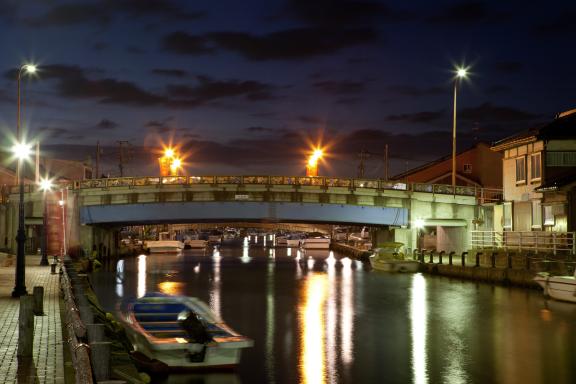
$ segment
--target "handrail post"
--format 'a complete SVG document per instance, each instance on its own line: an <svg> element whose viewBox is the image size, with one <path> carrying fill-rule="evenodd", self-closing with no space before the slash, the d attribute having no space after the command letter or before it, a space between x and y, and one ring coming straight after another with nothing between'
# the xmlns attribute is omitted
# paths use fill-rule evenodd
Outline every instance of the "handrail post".
<svg viewBox="0 0 576 384"><path fill-rule="evenodd" d="M475 267L479 267L480 265L480 257L482 254L482 252L477 252L475 258Z"/></svg>
<svg viewBox="0 0 576 384"><path fill-rule="evenodd" d="M435 250L430 250L429 259L429 263L433 263L434 251Z"/></svg>
<svg viewBox="0 0 576 384"><path fill-rule="evenodd" d="M468 252L462 252L461 257L461 263L462 267L464 267L466 263L466 258L468 254Z"/></svg>
<svg viewBox="0 0 576 384"><path fill-rule="evenodd" d="M491 267L494 268L496 267L496 258L497 252L495 252L493 251L491 255Z"/></svg>
<svg viewBox="0 0 576 384"><path fill-rule="evenodd" d="M506 253L507 257L507 267L510 269L512 269L513 264L512 263L512 254L509 252Z"/></svg>
<svg viewBox="0 0 576 384"><path fill-rule="evenodd" d="M449 254L449 265L453 265L453 256L455 255L455 251L451 251Z"/></svg>
<svg viewBox="0 0 576 384"><path fill-rule="evenodd" d="M422 263L424 263L425 253L427 251L423 250L420 250L419 253L419 261Z"/></svg>
<svg viewBox="0 0 576 384"><path fill-rule="evenodd" d="M443 256L445 253L445 251L441 251L439 254L439 259L438 264L443 264Z"/></svg>
<svg viewBox="0 0 576 384"><path fill-rule="evenodd" d="M554 232L552 232L553 244L553 254L556 255L556 244L557 246L556 241L557 243L556 233Z"/></svg>

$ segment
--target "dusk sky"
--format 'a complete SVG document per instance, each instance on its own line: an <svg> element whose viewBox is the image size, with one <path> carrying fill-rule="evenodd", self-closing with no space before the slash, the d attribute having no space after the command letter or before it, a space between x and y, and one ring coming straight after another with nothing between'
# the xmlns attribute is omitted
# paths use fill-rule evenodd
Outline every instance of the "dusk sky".
<svg viewBox="0 0 576 384"><path fill-rule="evenodd" d="M576 107L576 81L574 40L576 36L576 6L567 1L528 2L522 1L466 1L242 0L185 1L135 0L65 1L53 0L0 0L0 127L5 147L16 126L16 68L30 60L40 67L35 78L22 80L23 119L27 137L41 137L42 145L56 157L82 160L95 154L97 140L103 145L103 172L118 176L118 140L130 142L133 157L126 166L127 175L158 174L151 153L160 143L177 142L187 154L187 174L304 174L305 154L311 143L322 142L330 155L320 169L320 175L355 176L360 149L382 154L388 143L391 175L451 153L453 66L460 64L470 66L471 77L459 87L458 149L464 149L479 139L490 142L549 120L558 112ZM383 162L375 157L366 164L367 177L383 177Z"/></svg>

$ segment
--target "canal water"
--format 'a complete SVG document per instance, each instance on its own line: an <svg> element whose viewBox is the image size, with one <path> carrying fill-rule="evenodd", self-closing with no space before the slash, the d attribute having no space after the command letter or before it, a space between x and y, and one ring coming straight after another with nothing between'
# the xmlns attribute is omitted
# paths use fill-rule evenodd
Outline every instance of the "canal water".
<svg viewBox="0 0 576 384"><path fill-rule="evenodd" d="M181 374L155 379L155 383L205 383L209 384L286 383L328 384L337 383L576 383L576 304L545 300L540 291L504 287L419 274L389 274L371 270L369 265L329 251L299 251L295 249L265 248L260 244L203 251L189 250L180 255L147 255L122 259L108 270L94 272L91 276L97 295L108 311L113 311L121 300L157 291L173 294L195 296L206 302L234 330L253 339L255 347L244 350L240 365L235 373L205 374Z"/></svg>

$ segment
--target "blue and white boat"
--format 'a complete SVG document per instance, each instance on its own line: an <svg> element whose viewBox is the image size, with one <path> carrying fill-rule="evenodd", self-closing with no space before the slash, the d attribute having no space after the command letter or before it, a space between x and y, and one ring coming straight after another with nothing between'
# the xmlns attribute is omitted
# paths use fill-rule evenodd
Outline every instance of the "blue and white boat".
<svg viewBox="0 0 576 384"><path fill-rule="evenodd" d="M150 293L142 297L127 303L121 310L127 335L134 347L135 352L141 353L152 362L160 362L161 370L166 370L182 368L191 369L220 369L233 368L239 363L242 349L253 346L253 341L237 333L231 329L203 302L193 297L167 295L162 293Z"/></svg>

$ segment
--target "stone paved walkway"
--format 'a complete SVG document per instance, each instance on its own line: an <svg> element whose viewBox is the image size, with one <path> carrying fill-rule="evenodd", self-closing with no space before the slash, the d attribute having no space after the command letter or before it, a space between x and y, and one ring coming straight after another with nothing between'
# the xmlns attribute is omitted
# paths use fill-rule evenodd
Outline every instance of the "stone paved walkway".
<svg viewBox="0 0 576 384"><path fill-rule="evenodd" d="M33 359L28 361L24 360L18 361L17 357L19 300L11 297L15 281L15 261L10 265L5 264L6 254L0 254L0 383L15 383L64 384L63 341L59 304L59 274L51 275L49 266L39 266L40 256L26 256L26 289L31 295L34 286L44 286L44 316L35 316L34 346Z"/></svg>

